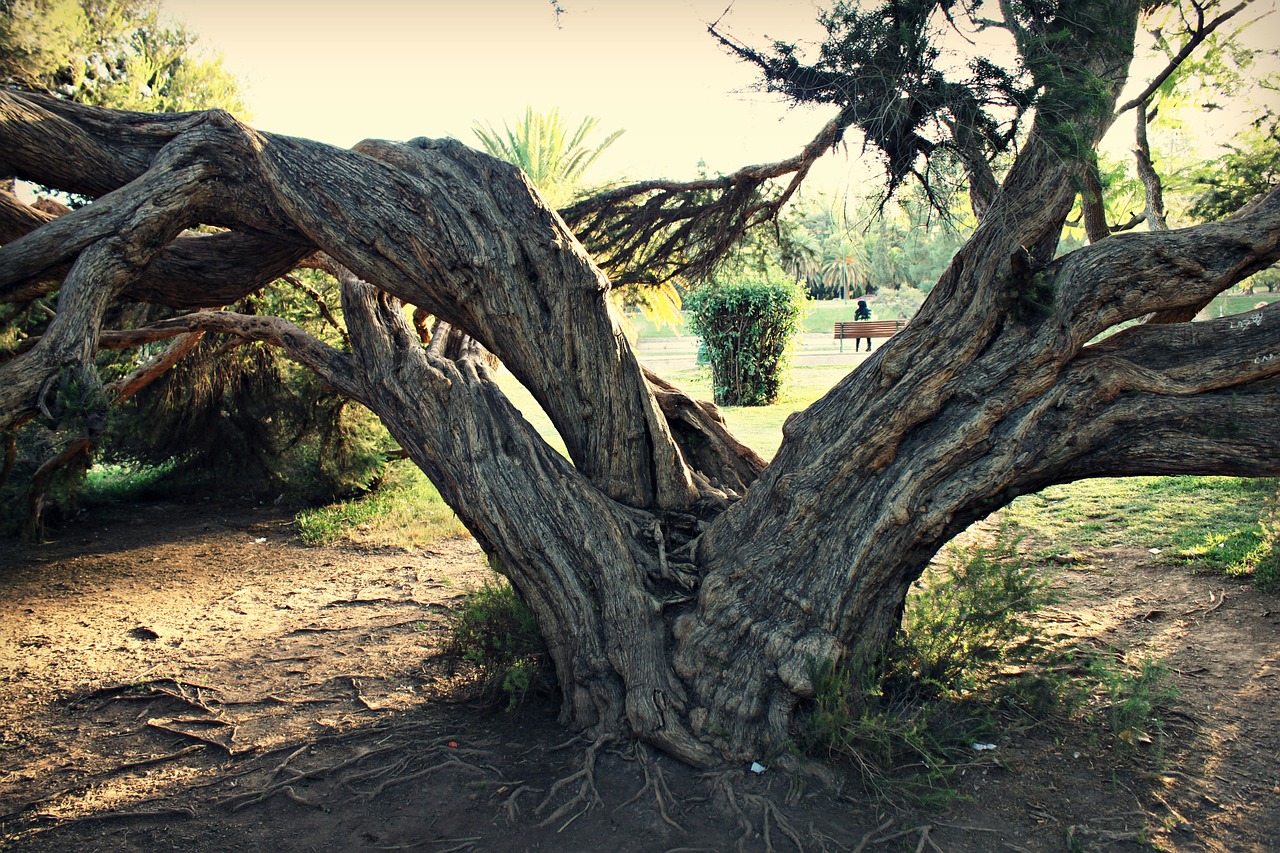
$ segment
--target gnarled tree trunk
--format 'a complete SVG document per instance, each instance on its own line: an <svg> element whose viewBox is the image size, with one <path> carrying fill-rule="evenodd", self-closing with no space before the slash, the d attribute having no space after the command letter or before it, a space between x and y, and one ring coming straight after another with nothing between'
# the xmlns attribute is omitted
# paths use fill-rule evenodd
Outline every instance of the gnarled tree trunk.
<svg viewBox="0 0 1280 853"><path fill-rule="evenodd" d="M0 208L0 300L14 302L59 286L58 314L39 343L0 366L0 423L10 426L35 411L42 396L68 379L89 382L104 309L121 295L184 308L214 308L253 290L320 250L340 279L351 351L334 350L280 319L201 310L148 328L152 338L198 331L232 334L277 345L378 415L532 606L543 628L564 696L562 721L575 728L634 735L696 765L771 755L784 747L798 704L812 695L815 662L872 667L898 625L907 590L939 547L963 527L1022 494L1082 477L1145 473L1280 474L1280 308L1208 323L1136 326L1096 344L1089 341L1126 319L1190 309L1280 257L1280 190L1227 221L1186 230L1114 236L1050 262L1084 162L1062 154L1061 127L1069 119L1087 149L1108 124L1095 103L1074 114L1044 110L1002 185L982 184L982 220L911 324L816 404L788 421L779 453L769 465L730 436L715 411L642 371L610 311L607 280L555 212L547 208L517 170L451 141L363 142L351 151L252 130L222 112L153 116L92 109L37 95L0 91L0 170L96 199L56 219L32 214L8 198ZM493 352L536 397L565 441L571 462L553 452L503 396L480 358L425 348L402 304L425 310ZM1109 108L1124 78L1131 42L1110 33L1081 36L1079 74L1103 83ZM199 222L230 229L213 237L182 235ZM1136 25L1136 3L1121 3L1129 35Z"/></svg>

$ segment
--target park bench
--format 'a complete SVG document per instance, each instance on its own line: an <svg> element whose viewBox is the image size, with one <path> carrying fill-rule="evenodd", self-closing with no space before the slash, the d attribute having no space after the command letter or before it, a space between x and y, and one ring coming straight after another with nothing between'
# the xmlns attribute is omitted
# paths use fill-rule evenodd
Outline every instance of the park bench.
<svg viewBox="0 0 1280 853"><path fill-rule="evenodd" d="M840 351L843 352L843 343L845 339L880 338L888 338L904 328L907 321L903 319L887 320L847 321L836 322L834 328L834 338L840 341Z"/></svg>

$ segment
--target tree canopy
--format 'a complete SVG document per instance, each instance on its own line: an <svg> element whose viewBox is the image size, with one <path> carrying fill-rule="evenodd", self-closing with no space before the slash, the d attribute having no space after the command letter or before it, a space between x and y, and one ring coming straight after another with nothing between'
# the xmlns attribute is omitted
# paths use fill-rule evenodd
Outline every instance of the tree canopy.
<svg viewBox="0 0 1280 853"><path fill-rule="evenodd" d="M997 19L1017 50L1013 71L974 66L969 94L937 75L935 46L950 21L979 7L946 1L836 7L825 19L831 36L812 63L784 44L763 51L723 39L773 86L837 113L795 158L685 183L646 182L604 191L556 214L514 167L451 140L364 141L350 150L258 131L220 110L162 115L121 112L14 89L0 92L0 165L5 173L93 199L82 208L53 216L4 198L0 301L16 306L53 286L60 289L54 318L0 366L0 425L56 415L92 434L106 404L94 362L97 350L201 332L269 342L378 415L537 614L562 695L562 722L604 738L635 736L695 765L782 754L795 716L815 695L815 671L874 673L901 618L906 591L945 541L1019 495L1078 478L1139 474L1280 475L1280 308L1188 323L1217 294L1280 258L1280 190L1273 187L1224 219L1187 228L1108 233L1063 255L1057 250L1076 198L1087 190L1099 140L1128 105L1119 102L1147 4L1134 0L1001 3ZM915 318L814 405L788 420L778 453L768 464L729 433L712 405L693 400L639 365L608 301L610 269L640 281L713 268L747 229L775 218L818 157L855 131L884 153L890 189L917 175L929 186L929 163L947 151L966 175L977 227L946 266ZM215 310L305 264L324 266L338 278L348 341L328 342L279 316ZM406 303L451 324L497 357L534 395L565 441L566 461L509 404L475 351L425 346L405 314ZM105 324L121 297L192 311L127 329ZM1213 18L1189 16L1186 45L1230 11Z"/></svg>
<svg viewBox="0 0 1280 853"><path fill-rule="evenodd" d="M236 79L222 67L219 56L203 57L196 49L197 38L183 27L167 28L159 23L159 0L114 0L105 3L88 0L3 0L0 11L0 80L28 88L47 91L78 102L119 109L170 112L218 107L248 118Z"/></svg>

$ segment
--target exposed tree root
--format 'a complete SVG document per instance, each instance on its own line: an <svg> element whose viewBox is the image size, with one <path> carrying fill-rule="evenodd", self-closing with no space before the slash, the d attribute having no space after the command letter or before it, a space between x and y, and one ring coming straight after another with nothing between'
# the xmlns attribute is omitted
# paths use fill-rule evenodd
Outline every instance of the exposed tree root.
<svg viewBox="0 0 1280 853"><path fill-rule="evenodd" d="M876 846L918 835L915 853L923 853L927 848L938 853L945 853L931 837L933 825L922 825L900 830L895 832L888 832L895 821L891 818L875 829L865 833L858 845L854 848L853 853L861 853L870 846Z"/></svg>
<svg viewBox="0 0 1280 853"><path fill-rule="evenodd" d="M520 807L518 801L520 796L527 793L532 794L541 793L541 789L535 789L523 784L517 784L514 790L511 791L503 802L503 806L508 824L513 825L518 821L521 815Z"/></svg>
<svg viewBox="0 0 1280 853"><path fill-rule="evenodd" d="M779 810L770 798L758 794L746 793L735 790L740 775L736 773L722 773L714 776L713 793L722 798L729 812L735 816L742 831L737 840L736 846L740 853L745 853L748 843L757 833L756 824L748 815L748 810L759 809L761 825L758 833L763 839L766 853L776 853L773 836L774 827L800 851L804 851L805 847L799 833L787 818Z"/></svg>
<svg viewBox="0 0 1280 853"><path fill-rule="evenodd" d="M667 809L667 802L676 802L668 787L661 768L648 745L641 744L636 747L636 756L645 776L645 785L632 797L616 808L620 809L638 800L648 791L652 790L654 801L660 817L665 824L679 831L684 832L683 828L669 816Z"/></svg>
<svg viewBox="0 0 1280 853"><path fill-rule="evenodd" d="M540 814L545 810L560 791L576 783L578 787L574 795L537 825L542 829L557 823L571 812L575 814L558 828L556 832L562 832L575 820L590 811L591 808L602 803L595 781L595 767L600 749L617 739L612 735L603 735L595 740L585 751L582 766L577 772L553 784L542 802L535 810L534 814ZM571 741L556 749L569 745Z"/></svg>

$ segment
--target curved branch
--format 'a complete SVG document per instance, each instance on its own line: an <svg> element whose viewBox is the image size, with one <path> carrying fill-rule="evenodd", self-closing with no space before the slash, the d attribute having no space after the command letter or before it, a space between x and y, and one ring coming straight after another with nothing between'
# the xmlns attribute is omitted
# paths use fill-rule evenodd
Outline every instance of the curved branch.
<svg viewBox="0 0 1280 853"><path fill-rule="evenodd" d="M360 385L356 382L350 357L315 338L293 323L278 317L240 314L226 311L201 311L162 321L140 329L115 334L112 339L136 341L153 340L163 336L197 331L230 334L246 340L266 342L281 348L290 356L314 372L344 395L360 399Z"/></svg>
<svg viewBox="0 0 1280 853"><path fill-rule="evenodd" d="M1232 285L1280 260L1280 186L1229 219L1177 230L1118 235L1080 249L1060 259L1045 273L1060 293L1062 323L1074 329L1072 336L1078 345L1122 321L1161 311L1165 320L1196 311Z"/></svg>
<svg viewBox="0 0 1280 853"><path fill-rule="evenodd" d="M0 142L12 144L11 161L23 173L50 184L40 170L51 140L81 121L84 153L103 135L117 147L97 146L94 154L110 158L128 150L127 166L148 155L175 133L221 172L226 182L215 206L211 197L188 200L188 216L271 236L296 246L320 246L362 277L458 326L500 357L552 417L580 471L608 493L636 506L686 507L698 494L634 357L612 318L606 297L608 283L554 213L545 207L515 168L450 141L417 140L409 144L366 141L357 153L303 140L258 133L215 111L176 121L44 102L3 92L4 103L29 108L27 120L38 125L42 115L57 132L45 136L19 119L13 127L0 122ZM0 282L13 283L40 274L121 225L139 194L174 192L171 186L144 187L149 171L119 191L45 225L0 251ZM82 175L66 169L51 172L71 185ZM129 173L122 165L113 181Z"/></svg>

